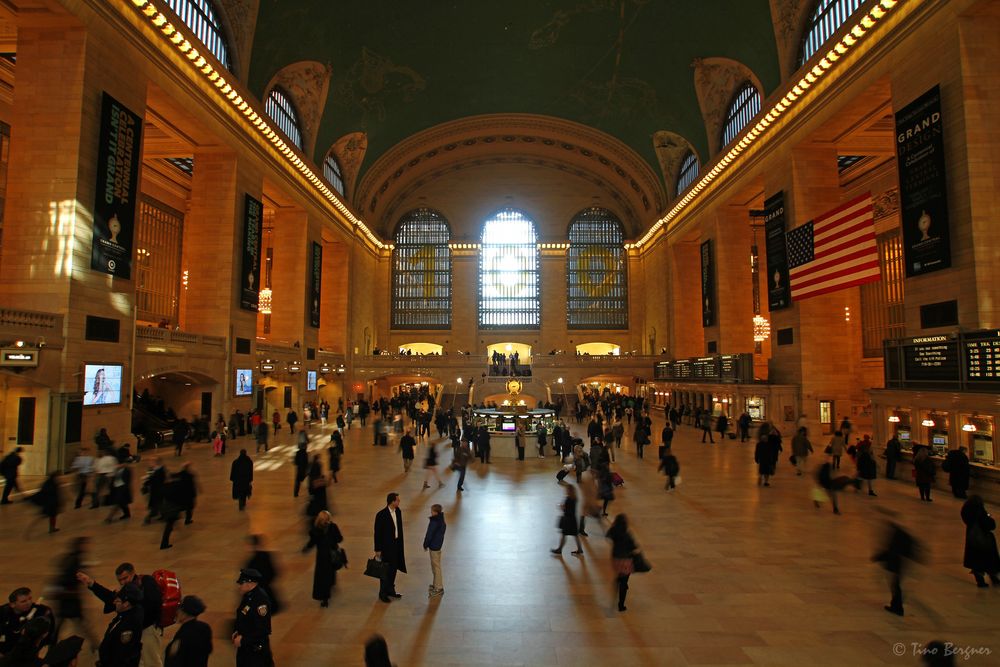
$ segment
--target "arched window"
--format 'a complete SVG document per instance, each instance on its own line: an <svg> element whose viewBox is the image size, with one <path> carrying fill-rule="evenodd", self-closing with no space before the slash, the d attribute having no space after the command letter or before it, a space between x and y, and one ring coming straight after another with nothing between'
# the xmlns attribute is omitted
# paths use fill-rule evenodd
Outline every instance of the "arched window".
<svg viewBox="0 0 1000 667"><path fill-rule="evenodd" d="M726 146L739 135L743 129L760 110L761 106L761 95L750 82L745 82L734 97L728 109L722 137L722 146Z"/></svg>
<svg viewBox="0 0 1000 667"><path fill-rule="evenodd" d="M570 224L567 270L567 320L569 329L628 329L628 294L623 231L621 223L610 211L600 208L590 208L577 215Z"/></svg>
<svg viewBox="0 0 1000 667"><path fill-rule="evenodd" d="M451 302L452 296L451 281L450 228L444 217L433 210L421 208L404 215L397 226L393 254L392 295L392 329L446 329L451 327Z"/></svg>
<svg viewBox="0 0 1000 667"><path fill-rule="evenodd" d="M265 111L275 123L280 130L291 140L296 147L302 150L302 140L298 115L288 95L280 87L276 87L271 90L265 103Z"/></svg>
<svg viewBox="0 0 1000 667"><path fill-rule="evenodd" d="M540 277L536 230L533 221L520 211L508 207L499 211L486 221L483 231L480 260L479 301L479 324L481 328L538 328L540 324Z"/></svg>
<svg viewBox="0 0 1000 667"><path fill-rule="evenodd" d="M221 21L210 0L165 0L168 6L205 45L208 49L227 69L231 69L232 65L229 58L229 49L223 31Z"/></svg>
<svg viewBox="0 0 1000 667"><path fill-rule="evenodd" d="M326 158L323 165L323 170L324 176L328 182L339 194L344 195L344 183L341 170L339 163L333 153L329 153Z"/></svg>
<svg viewBox="0 0 1000 667"><path fill-rule="evenodd" d="M684 192L694 181L697 176L700 167L698 159L693 152L689 152L682 162L678 175L676 191L677 196Z"/></svg>
<svg viewBox="0 0 1000 667"><path fill-rule="evenodd" d="M810 59L823 45L847 20L850 16L864 4L865 0L819 0L810 18L809 26L802 44L798 64L800 66Z"/></svg>

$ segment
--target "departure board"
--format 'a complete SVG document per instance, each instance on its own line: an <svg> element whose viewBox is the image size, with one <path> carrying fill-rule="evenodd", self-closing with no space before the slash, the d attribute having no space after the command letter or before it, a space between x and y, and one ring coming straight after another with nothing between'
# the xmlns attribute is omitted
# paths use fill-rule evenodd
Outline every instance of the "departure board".
<svg viewBox="0 0 1000 667"><path fill-rule="evenodd" d="M698 382L749 383L754 382L753 369L753 359L751 354L729 354L658 362L653 369L653 377L658 380L672 380Z"/></svg>
<svg viewBox="0 0 1000 667"><path fill-rule="evenodd" d="M988 330L979 332L967 333L963 336L963 352L966 369L966 379L969 384L1000 384L1000 330Z"/></svg>

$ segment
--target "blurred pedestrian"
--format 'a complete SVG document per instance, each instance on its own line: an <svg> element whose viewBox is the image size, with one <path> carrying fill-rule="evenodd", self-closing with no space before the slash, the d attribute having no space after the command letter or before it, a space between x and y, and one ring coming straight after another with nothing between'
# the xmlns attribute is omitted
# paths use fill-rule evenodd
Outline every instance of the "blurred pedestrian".
<svg viewBox="0 0 1000 667"><path fill-rule="evenodd" d="M885 610L900 616L904 616L903 597L901 585L908 561L919 560L920 545L910 533L890 518L886 525L886 534L883 548L873 556L872 560L881 563L888 575L891 594L890 604L884 606Z"/></svg>
<svg viewBox="0 0 1000 667"><path fill-rule="evenodd" d="M965 499L967 496L967 491L969 487L970 473L970 463L964 445L949 451L942 465L942 470L949 473L949 484L951 487L955 498Z"/></svg>
<svg viewBox="0 0 1000 667"><path fill-rule="evenodd" d="M25 534L29 534L39 521L48 519L48 533L54 533L60 530L56 527L58 515L62 512L62 502L60 488L58 482L59 472L50 472L38 491L28 499L39 508L40 515L36 521L29 524Z"/></svg>
<svg viewBox="0 0 1000 667"><path fill-rule="evenodd" d="M626 514L618 514L613 521L605 536L612 541L612 563L617 591L618 605L618 611L622 612L626 611L625 601L629 587L629 579L634 570L634 558L640 551L630 531Z"/></svg>
<svg viewBox="0 0 1000 667"><path fill-rule="evenodd" d="M244 511L248 500L252 493L253 471L253 461L247 454L245 449L241 449L237 458L232 462L230 476L230 480L232 484L232 498L238 501L238 506L240 511Z"/></svg>
<svg viewBox="0 0 1000 667"><path fill-rule="evenodd" d="M552 554L559 556L566 541L566 537L571 536L575 538L577 549L571 553L579 557L583 552L578 533L577 502L577 493L575 489L572 485L566 485L566 496L560 507L562 511L558 525L561 535L559 544L556 548L551 550Z"/></svg>
<svg viewBox="0 0 1000 667"><path fill-rule="evenodd" d="M339 544L343 541L343 537L337 525L332 521L332 517L329 512L324 510L317 514L309 534L309 540L302 550L303 554L311 548L315 548L315 561L312 594L313 599L319 601L321 607L328 607L332 589L336 584L336 572L342 564L340 560L340 549Z"/></svg>
<svg viewBox="0 0 1000 667"><path fill-rule="evenodd" d="M176 618L179 628L165 649L164 667L207 667L209 656L213 650L211 626L197 618L206 610L205 605L199 597L192 595L183 596L177 611Z"/></svg>
<svg viewBox="0 0 1000 667"><path fill-rule="evenodd" d="M936 467L934 461L930 457L929 447L921 446L916 449L913 461L915 480L922 501L932 502L931 495L931 488L934 482L936 475Z"/></svg>
<svg viewBox="0 0 1000 667"><path fill-rule="evenodd" d="M973 494L964 504L961 510L961 517L966 526L966 533L963 566L969 568L975 579L978 587L986 589L985 575L989 575L994 587L1000 586L1000 557L994 532L997 524L986 509L982 497Z"/></svg>
<svg viewBox="0 0 1000 667"><path fill-rule="evenodd" d="M276 585L276 581L280 573L276 560L272 552L266 547L266 537L262 534L252 534L245 538L250 555L243 569L256 571L260 574L259 586L267 595L271 603L271 613L276 616L283 608Z"/></svg>
<svg viewBox="0 0 1000 667"><path fill-rule="evenodd" d="M877 464L875 460L872 447L872 443L869 436L865 435L859 444L856 451L856 462L858 478L867 482L868 496L877 496L873 488L873 482L877 475Z"/></svg>

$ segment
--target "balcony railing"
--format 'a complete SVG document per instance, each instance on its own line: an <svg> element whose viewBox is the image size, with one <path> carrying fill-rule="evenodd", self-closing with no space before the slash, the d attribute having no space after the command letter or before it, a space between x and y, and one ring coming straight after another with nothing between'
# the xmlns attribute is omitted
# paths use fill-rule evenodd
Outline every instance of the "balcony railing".
<svg viewBox="0 0 1000 667"><path fill-rule="evenodd" d="M225 348L226 341L225 337L200 334L149 326L136 326L136 339L169 343L198 344L216 347Z"/></svg>

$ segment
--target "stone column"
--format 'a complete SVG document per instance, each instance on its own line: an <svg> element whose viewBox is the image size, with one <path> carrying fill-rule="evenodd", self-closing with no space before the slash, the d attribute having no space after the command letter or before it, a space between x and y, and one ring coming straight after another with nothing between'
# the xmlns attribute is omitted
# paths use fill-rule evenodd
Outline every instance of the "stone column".
<svg viewBox="0 0 1000 667"><path fill-rule="evenodd" d="M297 207L283 207L276 209L273 220L274 267L272 271L273 301L271 323L271 340L280 343L292 344L297 341L304 346L304 331L308 317L307 300L309 265L308 216L305 211Z"/></svg>
<svg viewBox="0 0 1000 667"><path fill-rule="evenodd" d="M705 351L705 336L701 318L700 289L700 264L699 245L697 241L680 241L670 246L668 253L669 257L670 283L670 319L672 348L671 353L672 358L683 358L703 355Z"/></svg>

